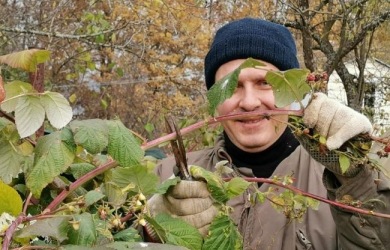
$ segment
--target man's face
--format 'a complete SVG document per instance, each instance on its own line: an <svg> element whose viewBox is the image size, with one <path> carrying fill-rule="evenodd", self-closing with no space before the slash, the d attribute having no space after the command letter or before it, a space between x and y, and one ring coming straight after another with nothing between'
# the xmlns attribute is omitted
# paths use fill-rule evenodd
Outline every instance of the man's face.
<svg viewBox="0 0 390 250"><path fill-rule="evenodd" d="M253 111L266 111L275 109L275 101L273 91L270 85L264 80L267 70L279 71L276 67L270 63L262 62L266 65L262 69L248 68L243 69L240 73L237 88L232 96L217 107L218 114L223 115ZM284 131L287 125L288 115L279 115L273 116L269 119L263 118L249 118L234 120L229 120L222 122L224 130L235 145L246 152L259 152L264 150L271 146L281 135ZM246 60L238 59L223 64L216 72L216 80L219 80L240 66Z"/></svg>

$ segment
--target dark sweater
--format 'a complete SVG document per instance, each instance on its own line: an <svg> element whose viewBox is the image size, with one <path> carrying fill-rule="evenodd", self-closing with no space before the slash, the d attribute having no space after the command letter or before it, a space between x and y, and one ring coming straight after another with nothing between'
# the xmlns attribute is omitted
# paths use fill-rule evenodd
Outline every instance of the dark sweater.
<svg viewBox="0 0 390 250"><path fill-rule="evenodd" d="M233 144L226 134L224 133L225 142L225 146L228 154L231 156L233 163L236 167L244 167L252 169L255 176L261 178L269 178L272 174L278 165L295 150L299 143L294 136L288 127L281 136L275 143L265 150L261 152L255 153L249 153L242 150Z"/></svg>

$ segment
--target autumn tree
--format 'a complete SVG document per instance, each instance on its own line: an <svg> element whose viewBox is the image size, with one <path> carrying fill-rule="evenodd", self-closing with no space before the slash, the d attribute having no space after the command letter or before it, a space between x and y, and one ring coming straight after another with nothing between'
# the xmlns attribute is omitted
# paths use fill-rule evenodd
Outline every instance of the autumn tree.
<svg viewBox="0 0 390 250"><path fill-rule="evenodd" d="M388 22L390 18L390 5L388 1L364 1L360 0L356 1L320 1L296 0L292 1L275 1L279 4L284 7L285 19L275 18L269 18L299 31L302 38L302 48L305 67L313 71L321 69L329 73L336 71L343 83L347 96L349 106L357 110L361 110L363 106L363 102L368 85L369 79L364 77L364 72L366 64L368 58L373 56L375 43L374 38L376 32L381 32L387 35L386 30L380 31L381 26L388 26ZM350 60L354 60L358 66L359 71L358 75L348 70L346 64ZM389 47L382 44L381 47L385 48ZM321 60L321 55L326 60Z"/></svg>
<svg viewBox="0 0 390 250"><path fill-rule="evenodd" d="M356 60L362 70L368 57L374 54L384 60L388 54L382 50L388 47L375 41L387 42L389 3L383 0L361 1L306 1L302 0L238 1L201 1L197 0L131 1L127 0L79 1L35 1L26 1L1 1L0 16L11 16L0 20L0 53L4 54L30 47L46 48L52 52L52 60L46 64L45 87L65 94L73 104L75 118L101 118L110 119L119 117L125 124L145 137L150 138L165 132L163 117L169 113L185 123L203 118L205 103L205 88L203 82L203 59L216 29L226 22L239 18L249 16L271 20L290 27L296 37L302 66L313 70L326 70L329 74L335 70L340 76L347 91L349 106L360 110L367 88L367 79L348 71L345 64L349 60ZM14 79L16 73L4 67L2 73L6 82Z"/></svg>

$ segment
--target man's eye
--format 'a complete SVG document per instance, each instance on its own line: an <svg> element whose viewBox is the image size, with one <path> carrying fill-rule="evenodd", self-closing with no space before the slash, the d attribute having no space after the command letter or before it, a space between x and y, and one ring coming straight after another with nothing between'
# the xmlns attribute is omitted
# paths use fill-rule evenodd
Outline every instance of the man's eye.
<svg viewBox="0 0 390 250"><path fill-rule="evenodd" d="M258 84L260 86L269 86L268 82L266 81L259 81Z"/></svg>

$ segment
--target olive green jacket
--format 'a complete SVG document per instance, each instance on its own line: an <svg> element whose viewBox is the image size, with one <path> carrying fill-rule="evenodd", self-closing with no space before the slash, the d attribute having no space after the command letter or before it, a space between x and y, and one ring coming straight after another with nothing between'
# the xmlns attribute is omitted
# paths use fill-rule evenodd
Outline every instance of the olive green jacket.
<svg viewBox="0 0 390 250"><path fill-rule="evenodd" d="M231 216L237 225L244 239L244 249L281 249L285 250L298 249L322 249L326 250L339 249L390 249L390 220L371 216L364 216L343 211L338 208L331 208L328 204L321 202L317 210L309 209L303 217L302 222L287 219L283 213L276 211L268 200L263 203L256 202L254 205L248 201L248 196L251 191L248 190L245 194L235 198L228 203L233 209ZM280 163L274 172L273 176L286 176L292 174L295 179L293 186L321 197L339 201L343 196L348 194L355 199L366 201L372 199L381 199L386 206L376 202L375 207L380 207L382 212L390 213L390 181L377 173L366 169L362 171L341 187L335 188L331 185L335 180L329 171L324 171L324 166L314 160L302 146L298 146L294 152ZM216 163L222 160L232 161L224 149L224 142L221 136L213 148L193 152L188 154L188 164L200 166L212 171ZM156 171L163 181L172 175L175 163L172 158L167 158L159 164ZM254 177L252 171L247 168L232 167L237 175L249 177ZM269 190L270 184L265 183L260 186L260 192ZM378 178L382 181L374 181Z"/></svg>

